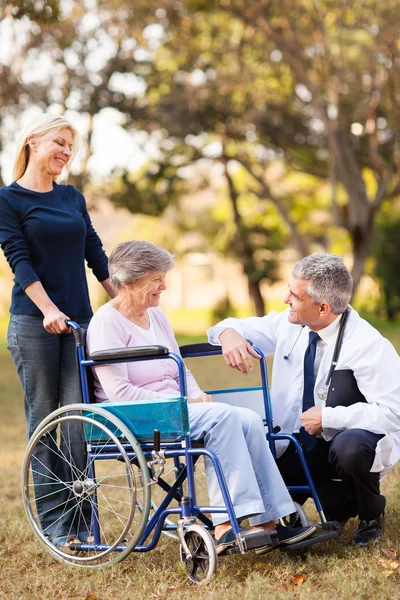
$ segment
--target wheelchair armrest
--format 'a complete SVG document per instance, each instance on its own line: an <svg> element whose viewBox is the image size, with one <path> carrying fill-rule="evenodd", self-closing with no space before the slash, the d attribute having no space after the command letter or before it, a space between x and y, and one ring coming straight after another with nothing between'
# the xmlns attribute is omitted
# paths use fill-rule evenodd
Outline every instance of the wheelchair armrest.
<svg viewBox="0 0 400 600"><path fill-rule="evenodd" d="M221 346L211 344L207 342L198 342L200 343L190 344L180 346L180 352L183 357L197 356L201 354L221 354L222 350ZM252 345L254 344L249 340L245 340Z"/></svg>
<svg viewBox="0 0 400 600"><path fill-rule="evenodd" d="M131 359L153 358L170 354L167 347L155 345L146 346L128 347L102 350L93 352L88 359L95 361L116 360Z"/></svg>
<svg viewBox="0 0 400 600"><path fill-rule="evenodd" d="M204 353L204 354L212 352L216 352L221 353L221 347L213 345L207 342L198 342L200 343L188 344L180 346L180 351L183 357L189 357L192 355L196 355Z"/></svg>

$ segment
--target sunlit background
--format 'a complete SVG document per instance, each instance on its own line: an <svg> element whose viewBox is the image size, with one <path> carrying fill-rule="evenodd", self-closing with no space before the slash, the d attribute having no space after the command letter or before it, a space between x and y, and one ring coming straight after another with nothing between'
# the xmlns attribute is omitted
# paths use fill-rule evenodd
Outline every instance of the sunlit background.
<svg viewBox="0 0 400 600"><path fill-rule="evenodd" d="M400 284L396 275L399 238L399 19L396 2L362 2L350 6L329 2L278 2L138 0L133 3L120 0L96 1L53 0L48 2L26 0L2 5L0 16L0 185L10 184L16 141L24 126L40 111L65 114L81 132L82 141L69 181L84 191L94 223L108 251L121 240L138 237L165 246L176 254L176 269L170 275L163 303L177 328L199 331L225 314L243 315L281 307L291 265L302 256L315 251L339 252L352 270L356 289L354 304L366 314L394 321L400 308ZM3 258L1 264L0 314L6 319L12 276ZM91 295L95 308L106 300L91 277Z"/></svg>

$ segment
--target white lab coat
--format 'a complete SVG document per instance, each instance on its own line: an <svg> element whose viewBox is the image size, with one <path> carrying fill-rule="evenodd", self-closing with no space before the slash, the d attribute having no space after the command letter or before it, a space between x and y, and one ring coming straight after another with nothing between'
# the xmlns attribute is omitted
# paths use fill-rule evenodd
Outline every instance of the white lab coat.
<svg viewBox="0 0 400 600"><path fill-rule="evenodd" d="M378 443L371 472L379 472L382 476L392 468L400 457L400 358L391 343L350 307L350 312L346 325L337 369L352 369L360 391L368 402L357 403L347 407L326 407L324 402L318 396L318 392L324 386L332 360L335 338L328 346L322 358L316 378L314 397L315 406L322 407L323 437L328 441L339 431L352 428L358 428L385 435ZM274 355L271 390L274 424L280 426L282 432L293 432L298 430L301 424L300 417L302 410L304 354L308 344L309 328L288 322L288 309L281 313L271 312L263 317L253 317L241 320L230 318L226 319L208 331L210 343L219 345L218 337L223 330L232 327L268 355ZM287 446L288 442L278 442L277 447L278 456L282 455ZM292 350L287 361L283 358Z"/></svg>

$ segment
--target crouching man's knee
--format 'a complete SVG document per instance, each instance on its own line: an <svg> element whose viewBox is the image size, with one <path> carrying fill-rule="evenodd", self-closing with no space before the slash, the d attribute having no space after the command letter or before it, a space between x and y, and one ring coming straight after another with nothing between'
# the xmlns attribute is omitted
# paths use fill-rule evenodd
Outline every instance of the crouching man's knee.
<svg viewBox="0 0 400 600"><path fill-rule="evenodd" d="M380 437L368 431L357 429L350 429L342 432L337 435L332 442L329 454L329 461L335 467L337 471L343 470L350 474L360 474L369 472L374 461L376 445Z"/></svg>

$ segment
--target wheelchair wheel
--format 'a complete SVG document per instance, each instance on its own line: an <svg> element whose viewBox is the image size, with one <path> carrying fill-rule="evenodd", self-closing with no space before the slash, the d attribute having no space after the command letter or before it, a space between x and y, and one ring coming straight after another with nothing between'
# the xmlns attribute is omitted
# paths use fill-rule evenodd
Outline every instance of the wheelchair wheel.
<svg viewBox="0 0 400 600"><path fill-rule="evenodd" d="M54 411L40 423L30 439L23 463L22 476L22 491L24 507L29 522L40 543L57 559L67 564L98 569L121 561L135 548L142 535L148 520L151 498L148 471L143 453L133 434L122 421L103 408L94 405L74 404ZM138 501L142 510L136 510Z"/></svg>
<svg viewBox="0 0 400 600"><path fill-rule="evenodd" d="M202 584L208 582L217 569L217 556L214 542L212 537L205 528L197 524L192 524L184 531L184 538L192 557L187 556L182 546L180 548L180 559L185 564L186 572L190 580L197 584Z"/></svg>
<svg viewBox="0 0 400 600"><path fill-rule="evenodd" d="M295 507L297 511L280 519L281 524L286 527L293 527L300 526L305 527L310 525L310 522L308 518L306 513L301 505L296 502L294 502Z"/></svg>

